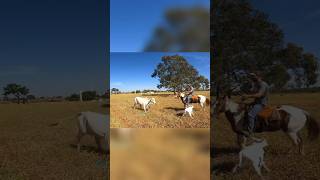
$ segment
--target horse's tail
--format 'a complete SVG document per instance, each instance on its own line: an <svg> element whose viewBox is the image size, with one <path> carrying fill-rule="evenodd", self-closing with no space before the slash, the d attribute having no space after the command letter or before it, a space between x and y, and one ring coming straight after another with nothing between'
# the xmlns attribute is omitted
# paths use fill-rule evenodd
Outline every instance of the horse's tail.
<svg viewBox="0 0 320 180"><path fill-rule="evenodd" d="M320 131L320 126L318 122L312 117L308 114L306 114L307 119L306 126L307 124L308 133L308 137L311 141L317 139L319 135Z"/></svg>
<svg viewBox="0 0 320 180"><path fill-rule="evenodd" d="M210 99L206 98L206 104L209 105L210 105Z"/></svg>

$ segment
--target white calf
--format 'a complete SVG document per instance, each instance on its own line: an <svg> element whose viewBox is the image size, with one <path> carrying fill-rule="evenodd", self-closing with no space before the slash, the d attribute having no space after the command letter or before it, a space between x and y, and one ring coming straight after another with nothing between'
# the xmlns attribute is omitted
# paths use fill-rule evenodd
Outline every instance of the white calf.
<svg viewBox="0 0 320 180"><path fill-rule="evenodd" d="M80 151L80 141L83 136L87 134L87 135L91 135L95 137L95 140L97 144L99 151L101 151L101 145L100 141L104 138L106 143L107 143L106 147L108 151L109 145L109 134L110 120L109 115L106 115L93 112L80 112L78 118L78 133L77 138L78 142L77 147L78 151Z"/></svg>
<svg viewBox="0 0 320 180"><path fill-rule="evenodd" d="M248 146L246 146L240 151L239 156L240 159L238 164L234 167L233 172L234 173L236 172L238 168L240 168L242 164L242 160L243 156L249 159L252 163L256 171L261 178L262 176L261 171L261 167L264 167L268 172L269 170L265 164L264 159L264 149L262 149L268 145L266 141L267 140L264 140L260 142L255 142Z"/></svg>
<svg viewBox="0 0 320 180"><path fill-rule="evenodd" d="M150 98L152 99L141 97L135 97L134 108L135 110L136 106L136 105L140 105L140 107L142 106L145 112L149 109L150 105L155 104L156 104L155 98Z"/></svg>
<svg viewBox="0 0 320 180"><path fill-rule="evenodd" d="M193 120L193 106L191 105L187 107L187 109L186 107L182 116L185 116L183 115L188 114Z"/></svg>

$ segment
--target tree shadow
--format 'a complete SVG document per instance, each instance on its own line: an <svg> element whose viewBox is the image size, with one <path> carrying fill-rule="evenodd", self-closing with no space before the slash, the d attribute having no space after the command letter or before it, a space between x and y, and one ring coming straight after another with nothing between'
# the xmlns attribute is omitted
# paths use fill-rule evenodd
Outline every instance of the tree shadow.
<svg viewBox="0 0 320 180"><path fill-rule="evenodd" d="M184 111L184 108L179 108L169 107L165 107L165 109L174 110L178 112L180 111Z"/></svg>
<svg viewBox="0 0 320 180"><path fill-rule="evenodd" d="M110 154L110 150L106 150L104 149L100 150L96 147L95 146L81 145L81 149L80 152L83 152L84 151L88 153L96 153L100 155L108 155ZM70 147L77 150L77 145L73 144L70 144Z"/></svg>
<svg viewBox="0 0 320 180"><path fill-rule="evenodd" d="M101 107L108 108L110 108L110 104L102 104Z"/></svg>
<svg viewBox="0 0 320 180"><path fill-rule="evenodd" d="M230 173L231 173L233 169L236 164L234 162L230 161L226 162L218 163L212 162L212 164L210 170L211 170L210 172L215 175Z"/></svg>
<svg viewBox="0 0 320 180"><path fill-rule="evenodd" d="M174 110L176 113L176 115L181 117L182 116L184 112L184 108L176 108L170 107L166 107L163 109Z"/></svg>
<svg viewBox="0 0 320 180"><path fill-rule="evenodd" d="M210 149L210 153L212 157L218 157L220 155L235 154L237 154L240 150L239 148L233 147L225 147L221 148L217 147L211 147Z"/></svg>

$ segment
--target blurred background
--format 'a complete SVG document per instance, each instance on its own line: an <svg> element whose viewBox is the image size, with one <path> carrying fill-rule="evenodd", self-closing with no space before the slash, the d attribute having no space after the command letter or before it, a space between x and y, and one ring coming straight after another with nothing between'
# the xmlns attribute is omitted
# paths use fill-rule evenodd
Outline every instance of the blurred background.
<svg viewBox="0 0 320 180"><path fill-rule="evenodd" d="M111 179L134 180L148 180L152 179L167 180L185 180L206 179L210 179L209 138L209 129L129 129L123 128L115 129L111 129L111 142L110 146L111 150L110 155L110 167Z"/></svg>
<svg viewBox="0 0 320 180"><path fill-rule="evenodd" d="M209 36L210 32L209 24L210 16L209 8L210 6L210 0L163 0L158 2L143 0L130 1L126 0L111 0L110 31L111 52L123 52L152 51L165 52L169 51L174 52L181 51L205 52L209 52L210 40Z"/></svg>

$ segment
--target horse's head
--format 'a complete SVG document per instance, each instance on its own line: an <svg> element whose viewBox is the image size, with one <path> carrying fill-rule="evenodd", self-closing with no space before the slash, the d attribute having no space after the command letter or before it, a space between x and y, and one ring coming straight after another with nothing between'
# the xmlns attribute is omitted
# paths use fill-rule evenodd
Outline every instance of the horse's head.
<svg viewBox="0 0 320 180"><path fill-rule="evenodd" d="M228 110L228 106L229 98L227 95L222 96L218 97L216 101L214 106L213 113L214 118L217 118L215 117L219 116L219 114L226 112Z"/></svg>
<svg viewBox="0 0 320 180"><path fill-rule="evenodd" d="M185 97L185 93L181 92L179 93L179 97L185 98L183 97Z"/></svg>

